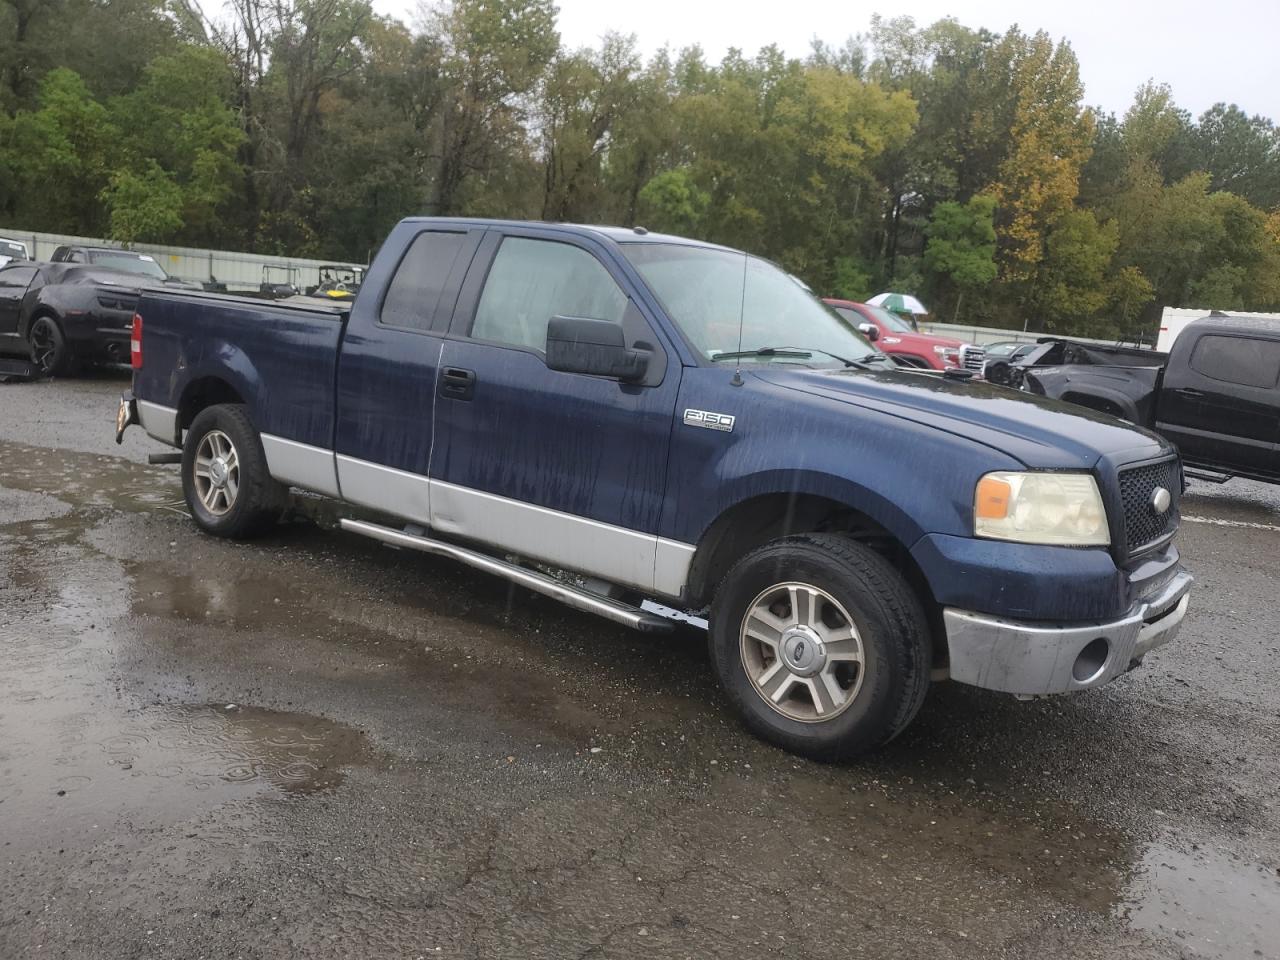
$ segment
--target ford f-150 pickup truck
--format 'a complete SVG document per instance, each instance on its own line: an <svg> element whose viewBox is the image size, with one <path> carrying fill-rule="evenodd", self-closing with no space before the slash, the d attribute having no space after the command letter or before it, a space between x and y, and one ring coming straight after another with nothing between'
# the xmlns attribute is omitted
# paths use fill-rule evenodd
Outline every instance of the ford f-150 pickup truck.
<svg viewBox="0 0 1280 960"><path fill-rule="evenodd" d="M179 291L144 290L132 336L133 385L120 403L117 432L138 418L150 436L180 449L185 502L199 527L215 535L248 538L276 521L290 485L363 507L342 528L395 545L456 559L640 630L670 628L673 618L706 622L713 667L730 700L756 733L799 753L830 758L878 747L903 730L921 706L931 680L944 678L1024 696L1084 690L1108 683L1176 634L1186 613L1190 583L1175 545L1182 480L1178 456L1160 437L1105 415L1003 388L898 368L838 316L772 264L734 250L633 229L419 218L402 221L381 248L354 303L317 308Z"/></svg>
<svg viewBox="0 0 1280 960"><path fill-rule="evenodd" d="M1192 322L1181 331L1169 354L1130 348L1112 348L1047 339L1008 369L1012 379L1021 380L1031 392L1101 410L1151 428L1175 444L1186 466L1211 473L1204 478L1221 481L1236 476L1280 484L1280 320L1216 315Z"/></svg>

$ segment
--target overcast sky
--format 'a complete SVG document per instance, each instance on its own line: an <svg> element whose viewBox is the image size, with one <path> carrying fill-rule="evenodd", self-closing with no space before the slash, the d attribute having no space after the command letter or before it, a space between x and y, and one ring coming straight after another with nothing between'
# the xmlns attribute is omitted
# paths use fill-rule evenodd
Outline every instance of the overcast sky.
<svg viewBox="0 0 1280 960"><path fill-rule="evenodd" d="M594 45L608 29L635 34L646 54L668 43L675 49L698 42L715 61L732 45L751 53L772 41L797 57L806 53L815 35L837 46L848 36L867 30L872 14L912 16L921 26L951 15L967 26L1002 31L1015 22L1028 32L1041 28L1070 42L1079 58L1087 103L1123 114L1139 84L1150 78L1171 84L1178 104L1197 114L1218 101L1235 102L1250 114L1260 113L1280 121L1280 0L1106 0L1070 0L1050 3L1021 0L897 0L892 5L824 0L623 0L559 0L561 36L568 46ZM377 11L412 21L419 0L372 0Z"/></svg>

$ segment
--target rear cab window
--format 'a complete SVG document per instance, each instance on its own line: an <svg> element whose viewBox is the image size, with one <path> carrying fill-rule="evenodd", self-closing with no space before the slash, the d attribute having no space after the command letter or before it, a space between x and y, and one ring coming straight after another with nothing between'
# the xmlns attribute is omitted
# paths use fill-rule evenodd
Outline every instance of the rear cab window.
<svg viewBox="0 0 1280 960"><path fill-rule="evenodd" d="M424 331L441 328L447 324L453 310L458 285L451 281L459 267L465 266L475 245L475 240L462 232L426 231L415 238L401 260L389 285L380 310L379 322L386 326Z"/></svg>
<svg viewBox="0 0 1280 960"><path fill-rule="evenodd" d="M1280 341L1231 335L1210 334L1202 337L1195 345L1189 363L1192 370L1208 378L1229 383L1260 388L1273 388L1280 382Z"/></svg>

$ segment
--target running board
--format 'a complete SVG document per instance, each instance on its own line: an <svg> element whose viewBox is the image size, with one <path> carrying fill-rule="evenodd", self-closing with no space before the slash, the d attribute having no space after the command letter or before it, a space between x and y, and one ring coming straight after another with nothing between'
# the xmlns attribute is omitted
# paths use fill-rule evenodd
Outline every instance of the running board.
<svg viewBox="0 0 1280 960"><path fill-rule="evenodd" d="M1186 467L1184 470L1185 477L1199 480L1216 484L1223 484L1234 478L1233 475L1229 474L1190 467Z"/></svg>
<svg viewBox="0 0 1280 960"><path fill-rule="evenodd" d="M395 546L409 548L457 560L477 569L503 577L526 588L557 600L571 607L598 615L617 623L645 632L670 632L674 627L674 622L629 605L593 594L536 571L530 570L473 550L435 539L399 531L383 525L352 519L341 519L340 528Z"/></svg>

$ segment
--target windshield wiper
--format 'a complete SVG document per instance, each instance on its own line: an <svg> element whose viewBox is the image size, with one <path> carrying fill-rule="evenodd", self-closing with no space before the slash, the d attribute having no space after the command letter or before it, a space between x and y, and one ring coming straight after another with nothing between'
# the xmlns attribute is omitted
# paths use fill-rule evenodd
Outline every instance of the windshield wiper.
<svg viewBox="0 0 1280 960"><path fill-rule="evenodd" d="M783 348L765 347L754 350L748 350L718 353L709 359L713 362L730 359L735 359L753 357L777 357L797 359L807 359L812 357L812 352L793 348Z"/></svg>

